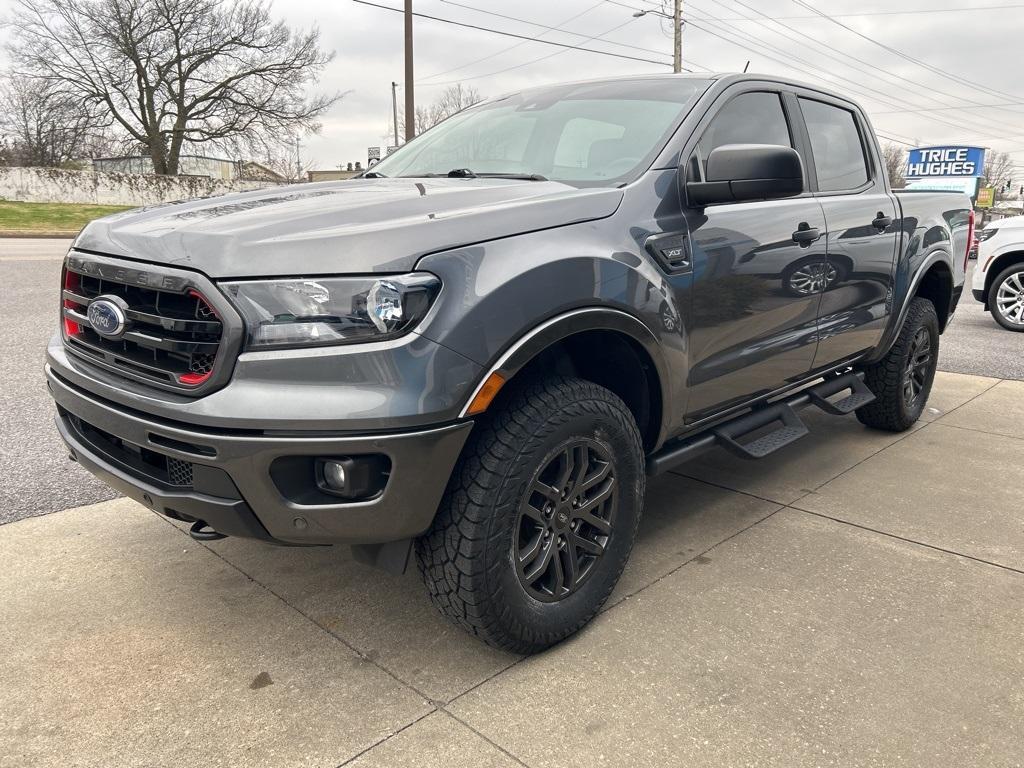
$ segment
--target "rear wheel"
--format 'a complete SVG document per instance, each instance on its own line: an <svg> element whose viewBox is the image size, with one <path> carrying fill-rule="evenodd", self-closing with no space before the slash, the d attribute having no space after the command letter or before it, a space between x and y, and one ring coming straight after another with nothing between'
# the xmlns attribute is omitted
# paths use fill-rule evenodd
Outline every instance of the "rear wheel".
<svg viewBox="0 0 1024 768"><path fill-rule="evenodd" d="M1009 267L998 275L993 282L990 290L989 309L997 323L1009 330L1020 332L1024 332L1024 264L1016 264Z"/></svg>
<svg viewBox="0 0 1024 768"><path fill-rule="evenodd" d="M857 410L857 418L866 426L889 431L903 431L910 428L919 418L928 399L936 371L939 342L939 325L934 305L926 299L914 298L911 302L904 324L894 345L882 360L864 369L866 384L877 397L873 402Z"/></svg>
<svg viewBox="0 0 1024 768"><path fill-rule="evenodd" d="M583 380L558 378L536 381L511 392L503 407L483 418L475 427L431 529L417 543L418 562L432 601L446 617L491 645L519 653L538 652L577 631L594 616L614 588L630 552L641 513L645 481L641 440L634 418L623 402L607 389Z"/></svg>

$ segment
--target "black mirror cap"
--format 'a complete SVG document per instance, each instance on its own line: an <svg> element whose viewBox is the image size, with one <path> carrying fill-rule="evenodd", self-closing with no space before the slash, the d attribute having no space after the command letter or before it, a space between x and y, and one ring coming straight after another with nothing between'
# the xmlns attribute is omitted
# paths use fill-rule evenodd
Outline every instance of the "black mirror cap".
<svg viewBox="0 0 1024 768"><path fill-rule="evenodd" d="M775 145L734 144L718 147L710 153L707 163L707 181L686 183L687 198L690 205L701 207L709 204L775 199L796 196L804 191L802 162L798 153L792 148Z"/></svg>

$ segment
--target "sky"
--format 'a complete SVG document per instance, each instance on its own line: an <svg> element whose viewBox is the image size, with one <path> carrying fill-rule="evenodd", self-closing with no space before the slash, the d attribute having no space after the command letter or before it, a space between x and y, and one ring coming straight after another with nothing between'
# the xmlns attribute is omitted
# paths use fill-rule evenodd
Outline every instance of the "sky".
<svg viewBox="0 0 1024 768"><path fill-rule="evenodd" d="M880 135L914 145L971 144L1012 152L1024 182L1024 0L909 0L905 3L872 0L684 0L683 65L696 71L741 71L749 60L749 70L827 85L856 99L865 107ZM671 71L672 42L666 22L651 14L634 19L634 11L661 7L653 0L413 0L416 12L523 36L526 40L417 17L414 26L415 95L418 104L428 104L454 82L477 88L483 96L494 96L531 85L615 75ZM273 13L292 27L319 27L323 47L336 53L316 88L346 94L323 118L321 134L303 138L301 153L316 168L330 168L367 158L367 147L391 144L391 81L404 85L403 14L349 0L271 0ZM641 61L550 46L541 40L565 43L647 60ZM402 0L373 0L378 5L401 9ZM0 0L0 17L10 12L12 0Z"/></svg>

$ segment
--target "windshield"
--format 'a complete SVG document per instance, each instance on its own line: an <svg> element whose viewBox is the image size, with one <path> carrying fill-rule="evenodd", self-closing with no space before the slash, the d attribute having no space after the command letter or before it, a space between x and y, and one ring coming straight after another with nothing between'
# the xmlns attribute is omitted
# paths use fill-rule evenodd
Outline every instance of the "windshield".
<svg viewBox="0 0 1024 768"><path fill-rule="evenodd" d="M476 175L537 176L579 186L609 186L629 180L649 164L699 95L708 87L710 80L657 78L564 86L526 91L477 105L442 122L372 168L372 173L393 177L442 175L465 169Z"/></svg>

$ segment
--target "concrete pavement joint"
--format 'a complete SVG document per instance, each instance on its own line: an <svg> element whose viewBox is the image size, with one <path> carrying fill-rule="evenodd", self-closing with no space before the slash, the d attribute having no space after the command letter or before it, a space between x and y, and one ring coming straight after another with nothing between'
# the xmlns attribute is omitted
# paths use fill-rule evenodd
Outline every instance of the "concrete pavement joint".
<svg viewBox="0 0 1024 768"><path fill-rule="evenodd" d="M786 505L776 502L768 502L778 504L777 508L763 517L722 539L642 586L603 607L598 615L602 615L612 610L645 590L677 572L682 568L710 552L722 544L758 525L786 507ZM440 709L451 715L447 707L478 688L503 674L530 657L524 655L448 700Z"/></svg>
<svg viewBox="0 0 1024 768"><path fill-rule="evenodd" d="M485 741L514 761L525 768L530 768L529 765L514 754L481 732L476 728L443 707L441 709L449 716L468 729Z"/></svg>
<svg viewBox="0 0 1024 768"><path fill-rule="evenodd" d="M841 477L865 462L875 457L913 435L923 432L933 425L939 422L941 418L958 410L988 392L1000 383L1003 379L998 379L986 389L945 413L934 421L926 423L918 429L908 429L894 441L883 447L851 466L843 470L833 477L815 487L811 493L815 493L829 483ZM810 494L805 494L789 504L795 504Z"/></svg>
<svg viewBox="0 0 1024 768"><path fill-rule="evenodd" d="M687 479L692 480L717 489L739 494L768 503L777 504L781 506L786 506L785 501L760 496L751 492L733 488L696 476L684 474L675 470L669 470L669 473ZM804 492L797 500L804 498L808 494Z"/></svg>
<svg viewBox="0 0 1024 768"><path fill-rule="evenodd" d="M904 542L987 565L1024 576L1024 570L935 545L884 531L819 512L815 512L788 504L785 508L831 521Z"/></svg>
<svg viewBox="0 0 1024 768"><path fill-rule="evenodd" d="M600 614L604 614L625 603L630 599L676 573L683 568L709 553L723 544L761 524L773 516L778 512L786 508L786 505L780 505L770 513L726 537L654 579L647 584L623 596L612 604L604 608Z"/></svg>
<svg viewBox="0 0 1024 768"><path fill-rule="evenodd" d="M202 547L250 581L266 591L303 618L325 633L341 643L363 661L376 667L400 684L418 695L436 709L439 703L412 684L404 680L387 668L365 654L347 640L330 629L320 624L302 610L290 602L272 588L256 579L205 543L195 540L185 531L174 525L171 521L155 511L149 510L158 518L190 541Z"/></svg>
<svg viewBox="0 0 1024 768"><path fill-rule="evenodd" d="M420 722L440 710L435 706L428 712L391 733L387 736L370 745L356 754L340 763L336 768L341 768L352 763L354 761Z"/></svg>
<svg viewBox="0 0 1024 768"><path fill-rule="evenodd" d="M1024 436L1018 435L1012 435L998 432L994 432L986 430L949 423L945 423L940 421L937 421L932 424L938 424L943 427L957 429L995 437L1003 437L1018 440L1024 440Z"/></svg>

